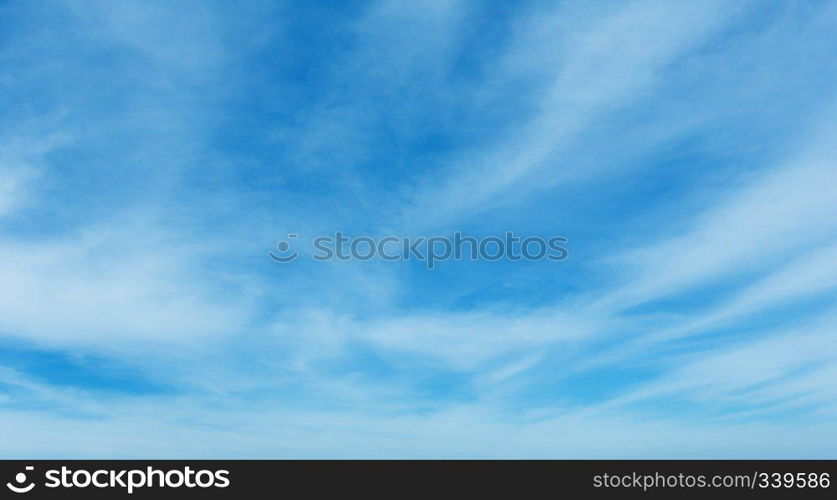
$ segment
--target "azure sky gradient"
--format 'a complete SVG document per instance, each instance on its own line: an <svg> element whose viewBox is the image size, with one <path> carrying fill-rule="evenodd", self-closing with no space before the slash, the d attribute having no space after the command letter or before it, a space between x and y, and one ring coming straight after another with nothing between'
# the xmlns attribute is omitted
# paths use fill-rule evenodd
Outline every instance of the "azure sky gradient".
<svg viewBox="0 0 837 500"><path fill-rule="evenodd" d="M362 2L44 1L0 0L0 457L272 458L276 457L837 458L837 1L366 1ZM422 262L273 262L266 254L291 233L301 241L338 231L357 236L503 235L566 236L569 258L564 262L448 261L429 272Z"/></svg>

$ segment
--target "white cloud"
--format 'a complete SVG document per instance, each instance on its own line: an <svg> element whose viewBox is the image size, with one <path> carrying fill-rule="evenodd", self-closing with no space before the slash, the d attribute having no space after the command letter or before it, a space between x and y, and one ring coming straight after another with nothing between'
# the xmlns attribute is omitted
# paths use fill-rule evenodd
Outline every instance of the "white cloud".
<svg viewBox="0 0 837 500"><path fill-rule="evenodd" d="M479 405L466 405L424 414L374 414L359 409L316 412L284 408L224 409L214 406L212 413L176 400L149 400L142 402L109 405L99 418L78 418L17 410L0 413L0 426L16 430L4 440L4 455L17 458L49 456L59 457L242 458L308 458L328 456L334 458L610 458L792 458L832 457L837 433L832 423L824 422L800 427L782 423L679 422L628 414L593 417L563 416L533 420L519 414L500 414ZM775 439L789 432L795 437L791 440Z"/></svg>
<svg viewBox="0 0 837 500"><path fill-rule="evenodd" d="M566 12L561 9L551 15L540 13L518 27L516 41L512 45L500 75L494 75L495 83L514 78L524 68L524 74L541 73L550 82L540 92L536 113L518 130L512 130L501 144L486 151L481 150L451 167L441 183L433 181L415 196L416 209L406 212L408 222L419 225L434 221L455 219L490 201L493 195L502 200L510 195L514 198L523 197L527 193L565 180L591 175L589 165L583 165L584 171L579 171L571 162L560 160L560 153L571 148L581 132L607 115L648 94L659 82L656 74L677 56L694 47L722 25L736 11L719 2L702 2L685 5L654 0L630 3L604 16L576 5ZM550 173L523 182L539 169Z"/></svg>
<svg viewBox="0 0 837 500"><path fill-rule="evenodd" d="M684 224L686 228L682 235L651 244L647 247L628 252L614 260L628 268L633 277L626 286L607 295L600 304L604 307L627 307L648 300L676 293L697 285L709 283L741 273L757 271L764 272L781 265L783 259L793 259L792 252L798 252L829 241L837 232L837 220L831 215L837 212L837 170L834 165L834 129L829 126L815 133L816 139L783 166L771 169L748 182L738 185L719 195L716 202ZM834 117L833 113L826 111L823 118Z"/></svg>
<svg viewBox="0 0 837 500"><path fill-rule="evenodd" d="M528 351L534 347L562 343L568 345L588 339L601 325L593 318L587 318L564 311L536 311L524 314L501 314L489 312L463 313L449 313L420 316L401 316L386 320L377 320L360 323L356 327L355 336L386 352L426 356L432 359L444 361L447 367L464 370L476 370L499 357Z"/></svg>
<svg viewBox="0 0 837 500"><path fill-rule="evenodd" d="M111 345L130 350L136 341L172 343L193 343L198 338L213 337L238 330L246 314L243 299L213 297L204 285L211 280L212 276L201 276L190 260L199 260L203 256L193 247L179 247L162 233L141 225L131 225L123 220L122 228L107 227L89 228L85 232L50 241L37 243L9 242L0 245L0 271L4 284L0 296L0 325L8 334L36 341L67 345Z"/></svg>
<svg viewBox="0 0 837 500"><path fill-rule="evenodd" d="M736 405L747 405L752 410L772 410L771 405L781 404L787 408L789 402L823 405L833 402L834 391L830 384L824 384L823 374L833 372L837 366L837 342L833 334L837 325L833 313L818 320L791 330L762 335L721 348L682 357L677 365L664 372L653 381L603 404L600 408L611 408L642 400L665 397L672 397L698 401L715 408ZM819 394L812 400L812 391Z"/></svg>

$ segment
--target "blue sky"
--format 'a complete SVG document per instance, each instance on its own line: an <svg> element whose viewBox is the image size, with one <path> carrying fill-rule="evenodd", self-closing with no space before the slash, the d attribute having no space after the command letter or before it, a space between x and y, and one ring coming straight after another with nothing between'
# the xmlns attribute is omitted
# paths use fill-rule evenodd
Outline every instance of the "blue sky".
<svg viewBox="0 0 837 500"><path fill-rule="evenodd" d="M406 2L0 2L0 455L7 457L278 457L835 458L837 443L837 82L837 2L614 1L434 2ZM570 257L564 262L442 262L431 272L421 262L272 262L266 254L290 233L301 241L338 231L357 236L504 235L566 236Z"/></svg>

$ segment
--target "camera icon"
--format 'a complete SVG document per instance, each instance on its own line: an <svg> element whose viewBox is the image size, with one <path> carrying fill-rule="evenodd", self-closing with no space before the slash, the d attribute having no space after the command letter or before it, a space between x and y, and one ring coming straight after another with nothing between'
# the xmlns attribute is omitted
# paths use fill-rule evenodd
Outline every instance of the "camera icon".
<svg viewBox="0 0 837 500"><path fill-rule="evenodd" d="M20 472L15 475L15 485L11 481L5 485L13 492L18 493L27 493L32 490L35 486L35 484L31 482L28 484L24 485L27 480L27 476L25 472ZM26 466L25 469L27 471L33 471L35 467L31 466Z"/></svg>

